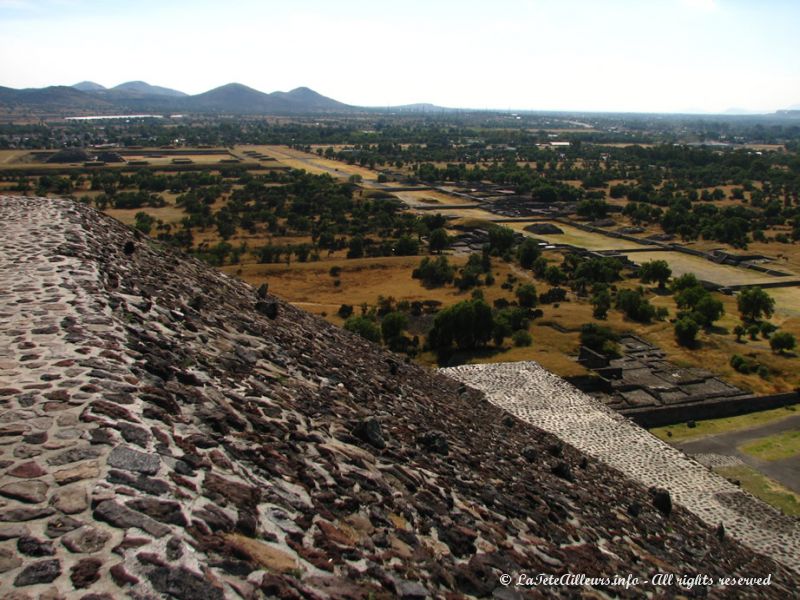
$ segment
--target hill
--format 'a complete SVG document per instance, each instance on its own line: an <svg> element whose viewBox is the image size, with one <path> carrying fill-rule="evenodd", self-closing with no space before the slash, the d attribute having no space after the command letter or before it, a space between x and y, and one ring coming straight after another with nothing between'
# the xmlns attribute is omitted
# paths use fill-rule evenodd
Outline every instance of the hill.
<svg viewBox="0 0 800 600"><path fill-rule="evenodd" d="M91 81L84 81L73 85L71 87L80 91L85 92L95 92L108 89L101 85Z"/></svg>
<svg viewBox="0 0 800 600"><path fill-rule="evenodd" d="M0 109L38 111L60 109L70 114L82 111L95 111L103 114L133 112L181 112L244 114L284 114L338 112L349 112L355 108L324 96L306 87L301 87L288 92L276 92L267 94L238 83L232 83L192 96L173 89L151 85L142 81L132 81L107 89L92 82L83 82L70 87L59 86L32 90L15 90L11 88L0 88Z"/></svg>
<svg viewBox="0 0 800 600"><path fill-rule="evenodd" d="M5 296L0 333L3 472L0 476L0 595L82 598L333 598L518 597L522 590L504 586L502 574L582 574L588 577L650 577L656 572L711 576L772 576L769 587L735 587L736 598L788 598L794 593L800 577L713 530L682 509L547 434L492 405L477 391L416 365L144 237L84 205L64 200L0 198L0 286ZM563 583L540 584L545 597L678 595L677 587L641 583L628 589L600 581L569 586Z"/></svg>
<svg viewBox="0 0 800 600"><path fill-rule="evenodd" d="M352 108L345 104L322 95L311 89L306 87L299 87L287 92L273 92L270 97L282 99L294 105L302 106L307 110L324 112L340 110L344 110Z"/></svg>
<svg viewBox="0 0 800 600"><path fill-rule="evenodd" d="M186 107L192 110L201 111L210 111L240 113L265 113L290 111L292 106L287 99L273 96L238 83L231 83L192 97L187 100Z"/></svg>
<svg viewBox="0 0 800 600"><path fill-rule="evenodd" d="M116 93L122 96L141 96L145 97L152 96L162 96L180 98L188 96L183 92L168 88L158 86L154 86L142 81L132 81L117 85L108 91L112 93Z"/></svg>
<svg viewBox="0 0 800 600"><path fill-rule="evenodd" d="M112 109L114 105L105 99L99 97L94 94L89 94L68 86L52 86L44 88L36 88L17 90L0 86L0 106L7 110L33 111L37 110L64 111L70 113L77 111L86 111Z"/></svg>

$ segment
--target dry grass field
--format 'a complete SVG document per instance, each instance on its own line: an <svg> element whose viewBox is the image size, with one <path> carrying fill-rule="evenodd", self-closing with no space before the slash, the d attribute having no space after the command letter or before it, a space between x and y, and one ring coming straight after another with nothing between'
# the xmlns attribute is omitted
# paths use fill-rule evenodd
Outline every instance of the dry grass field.
<svg viewBox="0 0 800 600"><path fill-rule="evenodd" d="M392 192L393 195L407 204L411 207L419 206L430 207L435 206L437 210L440 208L444 210L449 206L466 204L471 202L470 200L434 190L423 190L421 191L408 191Z"/></svg>
<svg viewBox="0 0 800 600"><path fill-rule="evenodd" d="M641 248L640 244L622 239L614 238L597 233L590 232L556 222L545 222L556 226L562 230L564 234L533 234L525 231L525 227L529 226L535 222L517 222L506 224L511 228L526 235L542 239L552 244L567 244L591 250L621 250Z"/></svg>
<svg viewBox="0 0 800 600"><path fill-rule="evenodd" d="M337 324L343 323L336 313L342 304L354 305L357 314L362 303L374 306L380 296L410 301L437 300L446 306L470 297L470 292L460 292L452 286L427 289L410 276L421 257L395 257L346 259L344 250L331 255L323 254L318 262L267 264L257 264L252 254L244 254L242 264L223 266L223 270L256 285L269 281L271 292ZM618 332L635 332L663 348L671 361L685 365L704 364L735 384L761 394L792 389L798 384L793 358L772 354L767 340L737 342L730 332L738 322L734 297L722 297L727 313L713 334L700 333L698 348L688 349L676 344L671 322L658 322L645 325L628 321L616 310L611 310L606 324ZM532 346L515 348L507 338L503 349L493 348L463 356L455 355L457 361L485 362L535 360L554 372L566 376L587 373L574 359L579 345L579 329L582 324L593 321L591 304L569 293L570 301L543 307L544 316L531 323ZM231 152L249 162L253 151L277 159L267 162L263 171L270 167L302 168L314 173L328 173L344 179L354 175L362 175L366 192L379 189L376 172L283 147L269 146L239 146ZM770 278L757 273L712 263L699 258L674 252L648 252L632 255L635 260L668 259L674 273L695 272L699 277L727 283L756 283ZM415 192L393 192L410 205L435 206L435 211L485 225L500 217L481 209L453 209L447 207L465 203L464 199L433 190ZM565 233L561 235L536 235L551 243L565 243L595 250L623 250L640 247L637 243L609 237L556 223ZM800 336L800 288L770 290L777 303L776 324ZM521 281L532 280L540 293L550 286L495 258L492 264L497 283L481 289L488 303L500 298L514 300L513 291L501 289L500 285L510 273ZM298 244L310 242L309 238L291 237L279 238L262 231L253 235L240 229L228 242L235 247L245 242L251 252L265 244ZM752 356L772 372L767 378L736 373L729 365L731 354ZM178 224L185 215L175 204L176 194L164 193L168 205L162 208L145 208L145 212L169 224ZM220 241L215 227L202 231L194 229L194 247L204 244L213 245ZM652 293L648 295L654 304L667 307L672 318L677 313L672 297ZM125 210L109 209L107 213L127 224L133 224L138 209ZM0 152L0 169L4 160L13 161L20 156L11 152ZM422 362L435 363L435 355L423 354L419 358ZM560 254L548 252L546 257L555 263L561 260ZM461 265L466 256L450 256L451 263ZM638 280L626 280L620 284L626 288L639 285ZM343 269L337 278L330 275L332 265ZM98 194L84 189L75 191L77 196ZM217 211L226 201L224 196L212 206ZM528 223L508 224L521 232ZM800 250L792 254L791 266L796 256L800 262ZM793 245L785 245L787 250L795 250Z"/></svg>
<svg viewBox="0 0 800 600"><path fill-rule="evenodd" d="M666 260L669 264L674 275L681 275L685 273L694 273L699 279L713 282L722 285L755 285L777 281L775 277L745 268L717 264L700 257L673 251L639 252L632 257L638 263L654 260Z"/></svg>
<svg viewBox="0 0 800 600"><path fill-rule="evenodd" d="M365 182L377 180L378 172L355 165L349 165L343 162L326 159L317 155L304 152L284 146L263 145L265 146L236 146L235 152L254 151L275 159L285 166L298 169L303 169L314 174L328 174L339 177L348 178L354 175L361 176Z"/></svg>

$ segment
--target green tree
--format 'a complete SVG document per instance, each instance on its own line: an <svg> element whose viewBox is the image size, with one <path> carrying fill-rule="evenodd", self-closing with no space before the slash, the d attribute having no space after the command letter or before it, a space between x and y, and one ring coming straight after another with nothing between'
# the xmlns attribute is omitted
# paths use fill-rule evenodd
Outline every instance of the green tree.
<svg viewBox="0 0 800 600"><path fill-rule="evenodd" d="M531 269L534 263L542 254L537 242L530 238L525 238L519 246L517 250L517 257L521 266L526 269Z"/></svg>
<svg viewBox="0 0 800 600"><path fill-rule="evenodd" d="M607 217L609 206L605 201L596 199L588 199L580 202L577 206L576 212L580 216L593 220L601 219Z"/></svg>
<svg viewBox="0 0 800 600"><path fill-rule="evenodd" d="M394 254L398 256L412 256L419 253L419 242L410 236L404 234L396 243L394 249Z"/></svg>
<svg viewBox="0 0 800 600"><path fill-rule="evenodd" d="M742 336L746 334L747 332L746 328L741 324L739 324L734 327L733 332L735 334L737 343L742 341Z"/></svg>
<svg viewBox="0 0 800 600"><path fill-rule="evenodd" d="M770 346L773 352L776 352L781 354L793 350L796 346L796 339L794 335L788 332L777 332L770 339Z"/></svg>
<svg viewBox="0 0 800 600"><path fill-rule="evenodd" d="M532 344L532 336L528 331L524 330L518 330L513 333L512 338L514 345L518 347L529 346Z"/></svg>
<svg viewBox="0 0 800 600"><path fill-rule="evenodd" d="M664 289L668 280L671 276L672 272L666 260L653 260L642 264L639 271L639 276L642 283L658 282L658 289Z"/></svg>
<svg viewBox="0 0 800 600"><path fill-rule="evenodd" d="M497 254L502 255L511 250L514 242L514 231L507 227L496 225L490 226L488 231L489 237L489 245L492 251L495 251Z"/></svg>
<svg viewBox="0 0 800 600"><path fill-rule="evenodd" d="M590 300L593 307L593 315L595 319L606 320L608 311L611 307L611 295L607 287L603 287L594 292Z"/></svg>
<svg viewBox="0 0 800 600"><path fill-rule="evenodd" d="M535 286L529 283L519 285L515 292L519 305L526 308L533 308L536 306L538 297Z"/></svg>
<svg viewBox="0 0 800 600"><path fill-rule="evenodd" d="M448 247L450 240L445 229L439 227L430 232L428 243L430 252L440 253Z"/></svg>
<svg viewBox="0 0 800 600"><path fill-rule="evenodd" d="M360 258L364 256L364 239L360 236L355 236L349 241L348 247L347 258Z"/></svg>
<svg viewBox="0 0 800 600"><path fill-rule="evenodd" d="M737 297L737 306L743 321L754 322L759 320L763 316L767 318L771 317L774 312L775 300L759 287L750 287L742 290Z"/></svg>
<svg viewBox="0 0 800 600"><path fill-rule="evenodd" d="M384 342L388 344L392 340L401 336L402 333L408 325L408 319L404 313L396 311L386 314L381 321L381 331Z"/></svg>
<svg viewBox="0 0 800 600"><path fill-rule="evenodd" d="M153 227L156 223L156 219L147 213L140 211L135 214L135 228L140 231L146 235L150 235L151 231Z"/></svg>
<svg viewBox="0 0 800 600"><path fill-rule="evenodd" d="M695 343L700 327L691 317L682 317L675 323L674 330L676 339L680 345L686 346L690 346Z"/></svg>
<svg viewBox="0 0 800 600"><path fill-rule="evenodd" d="M351 316L345 321L344 328L349 331L353 332L370 341L377 343L379 343L381 339L381 332L376 323L370 318L363 316Z"/></svg>
<svg viewBox="0 0 800 600"><path fill-rule="evenodd" d="M686 273L673 279L671 289L676 293L689 288L702 287L696 276L692 273Z"/></svg>
<svg viewBox="0 0 800 600"><path fill-rule="evenodd" d="M478 299L460 302L439 312L434 319L434 324L428 335L428 343L431 348L439 350L450 348L454 343L461 349L472 349L486 344L492 337L495 325L491 309L485 301Z"/></svg>
<svg viewBox="0 0 800 600"><path fill-rule="evenodd" d="M708 293L698 301L692 314L692 318L700 325L707 328L712 326L714 322L720 319L724 313L724 306L722 302L708 294Z"/></svg>
<svg viewBox="0 0 800 600"><path fill-rule="evenodd" d="M544 273L544 278L546 282L552 286L557 286L562 283L566 280L566 276L559 266L553 265L548 266Z"/></svg>
<svg viewBox="0 0 800 600"><path fill-rule="evenodd" d="M412 273L412 278L419 279L427 286L431 287L440 286L453 281L455 270L449 263L446 256L440 256L434 259L428 257L424 257L417 268Z"/></svg>
<svg viewBox="0 0 800 600"><path fill-rule="evenodd" d="M637 322L648 323L656 316L656 310L643 295L643 290L640 288L636 290L622 289L617 292L615 303L616 308L620 310L629 318Z"/></svg>

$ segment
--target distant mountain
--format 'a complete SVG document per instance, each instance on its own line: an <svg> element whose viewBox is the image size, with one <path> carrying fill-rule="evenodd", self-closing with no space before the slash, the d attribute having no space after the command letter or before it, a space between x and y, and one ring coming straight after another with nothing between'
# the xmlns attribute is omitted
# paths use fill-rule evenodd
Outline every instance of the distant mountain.
<svg viewBox="0 0 800 600"><path fill-rule="evenodd" d="M51 86L43 88L34 88L18 90L4 87L0 87L0 106L7 109L26 110L46 110L50 111L59 110L71 113L82 110L100 110L113 108L113 104L95 95L84 92L69 86Z"/></svg>
<svg viewBox="0 0 800 600"><path fill-rule="evenodd" d="M764 114L764 111L755 110L736 107L732 107L725 110L722 114L727 115L739 115L743 116L756 115Z"/></svg>
<svg viewBox="0 0 800 600"><path fill-rule="evenodd" d="M387 108L392 111L403 112L437 112L452 111L456 109L442 107L429 103L416 103L390 107Z"/></svg>
<svg viewBox="0 0 800 600"><path fill-rule="evenodd" d="M299 87L287 92L273 92L270 97L283 99L292 104L301 105L310 110L330 111L338 109L345 109L352 108L345 104L322 95L311 89L306 87Z"/></svg>
<svg viewBox="0 0 800 600"><path fill-rule="evenodd" d="M71 87L77 90L84 92L92 92L103 91L107 89L103 86L94 82L90 81L83 81L73 85Z"/></svg>
<svg viewBox="0 0 800 600"><path fill-rule="evenodd" d="M0 107L13 107L18 110L49 110L61 109L66 113L73 114L84 110L99 111L103 114L126 111L167 113L180 112L243 114L309 114L327 112L348 112L361 109L350 106L322 95L306 87L300 87L287 92L264 93L239 83L232 83L192 96L173 89L151 85L142 81L127 82L108 89L93 82L85 81L70 87L59 86L32 90L18 90L0 87Z"/></svg>
<svg viewBox="0 0 800 600"><path fill-rule="evenodd" d="M187 93L165 87L155 86L142 81L132 81L119 84L108 91L120 93L127 95L142 96L156 96L179 97L188 97Z"/></svg>
<svg viewBox="0 0 800 600"><path fill-rule="evenodd" d="M291 104L289 100L264 93L239 83L231 83L191 97L186 99L185 104L189 109L204 112L212 111L238 113L250 113L291 112Z"/></svg>

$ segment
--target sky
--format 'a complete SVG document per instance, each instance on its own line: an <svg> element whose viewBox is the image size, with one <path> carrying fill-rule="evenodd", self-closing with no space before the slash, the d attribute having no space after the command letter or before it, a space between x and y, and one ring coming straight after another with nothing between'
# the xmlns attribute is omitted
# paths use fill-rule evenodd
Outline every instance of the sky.
<svg viewBox="0 0 800 600"><path fill-rule="evenodd" d="M306 86L345 103L364 106L384 106L426 102L441 106L484 109L652 112L722 112L733 108L765 112L800 105L800 0L319 0L136 0L0 0L0 86L17 88L69 85L88 79L109 87L135 79L195 94L235 81L266 92Z"/></svg>

